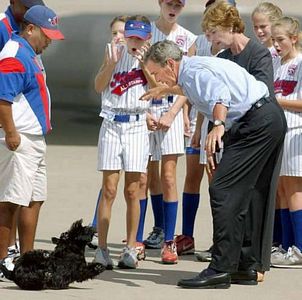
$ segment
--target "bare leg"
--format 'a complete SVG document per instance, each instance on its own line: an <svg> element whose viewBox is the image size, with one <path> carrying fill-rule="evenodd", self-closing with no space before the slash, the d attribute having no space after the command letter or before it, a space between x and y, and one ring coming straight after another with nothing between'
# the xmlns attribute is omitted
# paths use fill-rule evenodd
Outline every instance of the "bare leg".
<svg viewBox="0 0 302 300"><path fill-rule="evenodd" d="M34 249L34 243L37 225L38 223L39 214L41 206L42 206L43 202L39 201L31 201L28 207L23 207L25 206L20 207L18 222L18 229L20 245L20 250L21 254Z"/></svg>
<svg viewBox="0 0 302 300"><path fill-rule="evenodd" d="M18 207L18 205L7 202L1 202L0 205L0 259L6 258L7 254L7 249L9 245L10 234L12 227L13 217Z"/></svg>
<svg viewBox="0 0 302 300"><path fill-rule="evenodd" d="M111 212L113 203L116 197L118 183L120 175L118 171L103 171L103 178L102 193L100 202L98 210L98 226L99 248L107 248L107 239L109 227L111 216Z"/></svg>
<svg viewBox="0 0 302 300"><path fill-rule="evenodd" d="M127 205L127 214L126 218L127 222L127 243L129 247L134 248L136 244L136 237L139 220L140 214L139 192L140 182L141 173L137 172L125 172L125 183L124 192L125 198Z"/></svg>
<svg viewBox="0 0 302 300"><path fill-rule="evenodd" d="M11 246L15 245L16 241L17 222L18 218L19 208L18 208L15 213L13 217L12 227L11 231L10 236L9 246Z"/></svg>

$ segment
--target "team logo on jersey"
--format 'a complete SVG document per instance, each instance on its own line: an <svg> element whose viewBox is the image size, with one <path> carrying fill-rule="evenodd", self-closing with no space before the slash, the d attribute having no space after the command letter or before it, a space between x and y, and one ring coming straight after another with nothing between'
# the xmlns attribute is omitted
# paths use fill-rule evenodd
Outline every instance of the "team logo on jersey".
<svg viewBox="0 0 302 300"><path fill-rule="evenodd" d="M177 35L176 38L175 43L176 41L176 43L180 48L185 46L187 40L187 36L183 35Z"/></svg>
<svg viewBox="0 0 302 300"><path fill-rule="evenodd" d="M288 69L288 75L293 76L294 75L297 68L297 65L293 65L295 64L291 65L290 65Z"/></svg>
<svg viewBox="0 0 302 300"><path fill-rule="evenodd" d="M147 84L147 81L143 73L143 71L135 68L128 72L120 72L113 75L113 81L111 81L110 86L112 89L111 93L120 96L126 92L129 89L134 86L139 85L143 85L143 86Z"/></svg>
<svg viewBox="0 0 302 300"><path fill-rule="evenodd" d="M283 80L279 80L279 79L274 82L274 90L275 94L282 94L282 96L287 96L293 93L295 88L297 84L297 81Z"/></svg>

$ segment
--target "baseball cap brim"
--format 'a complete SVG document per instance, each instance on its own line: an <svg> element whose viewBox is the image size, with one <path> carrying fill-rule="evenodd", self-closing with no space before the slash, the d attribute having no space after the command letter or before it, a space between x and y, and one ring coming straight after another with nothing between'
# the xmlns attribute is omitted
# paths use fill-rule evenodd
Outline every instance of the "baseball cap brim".
<svg viewBox="0 0 302 300"><path fill-rule="evenodd" d="M137 30L131 30L127 31L127 29L124 34L125 38L136 37L143 40L148 40L150 36L151 35L147 32L145 32Z"/></svg>
<svg viewBox="0 0 302 300"><path fill-rule="evenodd" d="M178 0L179 3L183 6L185 6L185 0ZM167 3L174 1L175 0L165 0L166 4Z"/></svg>
<svg viewBox="0 0 302 300"><path fill-rule="evenodd" d="M40 27L43 32L49 39L54 40L64 40L65 38L61 31L59 30L53 30L41 27Z"/></svg>

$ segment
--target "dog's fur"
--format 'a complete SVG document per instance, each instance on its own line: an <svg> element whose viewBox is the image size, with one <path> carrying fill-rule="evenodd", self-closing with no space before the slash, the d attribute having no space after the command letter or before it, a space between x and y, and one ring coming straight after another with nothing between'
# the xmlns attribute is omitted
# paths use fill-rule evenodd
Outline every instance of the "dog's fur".
<svg viewBox="0 0 302 300"><path fill-rule="evenodd" d="M30 290L55 289L63 289L68 288L69 284L76 281L81 282L93 278L105 270L104 266L98 263L86 263L84 254L86 245L91 242L95 230L89 226L82 226L82 219L73 223L69 231L62 233L60 238L55 238L56 247L54 251L40 250L35 250L24 253L16 262L14 270L10 271L0 264L0 269L7 278L15 282L21 289Z"/></svg>

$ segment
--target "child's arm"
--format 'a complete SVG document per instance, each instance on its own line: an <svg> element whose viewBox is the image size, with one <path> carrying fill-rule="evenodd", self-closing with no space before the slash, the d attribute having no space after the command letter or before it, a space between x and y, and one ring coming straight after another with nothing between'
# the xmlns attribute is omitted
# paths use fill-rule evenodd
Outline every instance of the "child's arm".
<svg viewBox="0 0 302 300"><path fill-rule="evenodd" d="M284 109L285 109L296 112L302 112L302 100L288 100L284 99L280 98L282 99L277 99L278 102L280 106Z"/></svg>
<svg viewBox="0 0 302 300"><path fill-rule="evenodd" d="M105 54L102 66L100 68L95 78L95 90L98 94L105 90L109 83L116 65L120 59L121 56L123 51L123 48L117 48L117 44L113 41L112 40L111 44L108 44L111 49L109 49L107 45L106 49Z"/></svg>

